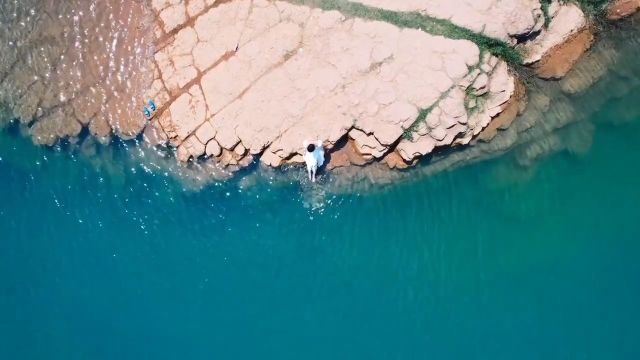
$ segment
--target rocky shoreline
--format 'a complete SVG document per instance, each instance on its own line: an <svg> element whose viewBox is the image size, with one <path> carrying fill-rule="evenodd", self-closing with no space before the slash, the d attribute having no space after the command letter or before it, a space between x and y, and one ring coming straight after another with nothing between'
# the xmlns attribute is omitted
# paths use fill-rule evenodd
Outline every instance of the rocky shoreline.
<svg viewBox="0 0 640 360"><path fill-rule="evenodd" d="M323 139L330 159L326 169L336 171L352 167L402 169L413 166L423 157L440 157L451 150L493 143L497 135L508 130L517 115L535 110L535 99L527 99L521 67L503 52L505 48L514 50L540 78L558 80L567 88L585 86L565 77L595 40L592 20L573 2L526 0L509 1L417 0L400 2L388 0L333 1L201 0L152 0L149 8L121 7L115 18L108 8L95 15L96 9L86 9L104 29L107 18L125 25L137 18L137 29L107 29L84 41L90 44L110 35L113 40L105 49L86 47L71 62L63 57L74 52L72 47L60 52L60 63L31 66L35 82L15 79L21 72L11 70L18 62L2 64L0 89L7 93L18 84L19 97L7 100L36 142L51 145L62 139L77 137L86 126L91 134L105 142L113 135L128 139L144 132L143 140L152 145L175 147L178 162L196 162L231 172L256 162L273 167L302 163L302 140ZM610 3L606 14L612 19L628 16L640 7L639 1L619 0ZM26 43L38 40L38 30L53 27L54 16L45 21L39 19L24 37ZM140 110L149 98L159 106L148 123ZM40 88L44 94L63 94L47 102L23 95ZM58 71L56 82L38 76L38 67ZM61 25L59 41L72 41L74 31ZM81 22L82 9L70 15L71 22ZM144 36L144 27L152 27L154 40ZM132 101L125 100L128 93L139 93ZM487 38L501 47L486 47ZM147 53L152 62L141 62ZM155 44L147 48L143 41Z"/></svg>

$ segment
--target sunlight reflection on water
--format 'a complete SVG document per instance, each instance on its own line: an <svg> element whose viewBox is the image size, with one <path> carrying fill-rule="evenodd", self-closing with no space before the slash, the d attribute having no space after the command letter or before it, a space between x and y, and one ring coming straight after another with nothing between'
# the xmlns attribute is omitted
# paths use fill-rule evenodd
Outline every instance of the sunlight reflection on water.
<svg viewBox="0 0 640 360"><path fill-rule="evenodd" d="M92 134L102 138L110 136L112 130L124 138L137 134L145 122L141 115L142 101L141 96L151 79L149 63L151 58L153 41L148 26L150 18L143 1L25 0L23 1L0 1L0 100L9 106L22 123L29 124L29 132L37 143L53 145L60 138L78 136L83 126L88 126Z"/></svg>

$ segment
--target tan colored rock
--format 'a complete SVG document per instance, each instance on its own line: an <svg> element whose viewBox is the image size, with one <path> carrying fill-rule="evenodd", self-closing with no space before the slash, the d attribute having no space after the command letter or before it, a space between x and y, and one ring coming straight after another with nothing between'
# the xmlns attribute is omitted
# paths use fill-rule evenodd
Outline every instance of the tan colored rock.
<svg viewBox="0 0 640 360"><path fill-rule="evenodd" d="M486 128L478 135L478 139L487 142L493 139L497 134L498 130L505 130L510 126L523 107L523 101L524 103L526 89L521 81L516 82L516 89L513 95L504 106L504 110L494 117Z"/></svg>
<svg viewBox="0 0 640 360"><path fill-rule="evenodd" d="M230 165L237 165L238 163L235 156L233 152L226 149L223 149L221 154L217 159L220 166L224 167L228 167Z"/></svg>
<svg viewBox="0 0 640 360"><path fill-rule="evenodd" d="M487 76L487 80L481 80L484 89L475 101L474 109L466 109L469 104L467 92L458 86L451 89L430 111L423 124L419 124L413 133L399 142L395 151L408 163L413 163L417 158L432 153L438 146L465 144L469 143L473 137L477 135L488 125L492 118L503 110L515 90L513 77L509 72L507 65L503 62L495 62L492 57L487 57L485 61L487 73L476 73L476 78L483 74ZM465 81L466 85L475 83L475 79ZM483 100L479 104L479 99Z"/></svg>
<svg viewBox="0 0 640 360"><path fill-rule="evenodd" d="M352 144L365 159L379 158L386 152L388 147L382 144L377 140L375 136L371 134L367 134L362 131L358 129L352 129L349 133L350 138L353 140Z"/></svg>
<svg viewBox="0 0 640 360"><path fill-rule="evenodd" d="M143 138L145 142L151 145L162 145L167 143L168 137L158 122L153 122L152 124L146 127L143 134Z"/></svg>
<svg viewBox="0 0 640 360"><path fill-rule="evenodd" d="M220 4L201 15L196 19L193 31L197 37L197 44L190 47L192 51L193 59L192 63L198 70L203 71L210 68L215 64L225 58L225 55L235 50L237 46L242 45L244 39L241 37L246 36L248 22L247 17L249 14L251 6L251 1L247 0L236 0L232 1L221 1ZM269 25L265 24L265 29Z"/></svg>
<svg viewBox="0 0 640 360"><path fill-rule="evenodd" d="M402 139L396 148L397 153L406 161L410 162L419 157L426 155L434 150L438 141L444 140L447 134L445 130L441 127L436 127L430 134L410 139ZM392 158L387 161L388 164L390 160L393 166L397 166L397 162Z"/></svg>
<svg viewBox="0 0 640 360"><path fill-rule="evenodd" d="M160 122L167 133L171 137L176 137L180 140L184 140L200 126L203 124L206 118L206 106L202 92L199 85L193 85L189 91L184 93L175 100L169 107L169 117Z"/></svg>
<svg viewBox="0 0 640 360"><path fill-rule="evenodd" d="M547 29L543 29L539 36L523 45L522 49L526 55L524 63L533 65L539 77L547 79L563 77L591 45L593 41L592 29L588 25L587 18L579 7L573 3L559 4L554 1L549 11L552 18Z"/></svg>
<svg viewBox="0 0 640 360"><path fill-rule="evenodd" d="M204 10L207 5L205 1L206 0L189 0L187 4L187 13L190 18L195 16L199 14Z"/></svg>
<svg viewBox="0 0 640 360"><path fill-rule="evenodd" d="M538 76L544 79L559 79L565 76L573 67L582 56L591 46L594 40L593 29L588 27L573 35L563 43L553 48L538 62L534 66L535 71Z"/></svg>
<svg viewBox="0 0 640 360"><path fill-rule="evenodd" d="M217 157L221 155L222 149L216 140L212 139L206 145L206 154L209 156Z"/></svg>
<svg viewBox="0 0 640 360"><path fill-rule="evenodd" d="M28 123L32 121L36 117L38 109L39 100L36 96L30 97L27 97L16 106L15 113L22 123Z"/></svg>
<svg viewBox="0 0 640 360"><path fill-rule="evenodd" d="M71 109L59 109L37 121L30 129L33 138L36 143L50 146L53 145L61 138L77 136L80 132L82 128L81 124L72 115L70 117Z"/></svg>
<svg viewBox="0 0 640 360"><path fill-rule="evenodd" d="M541 60L552 48L561 44L569 38L575 33L583 29L587 24L587 18L580 8L574 3L559 4L557 1L553 1L549 8L549 15L551 19L547 28L541 30L540 35L522 45L522 49L525 55L524 64L531 64Z"/></svg>
<svg viewBox="0 0 640 360"><path fill-rule="evenodd" d="M300 151L301 138L324 138L331 144L343 136L355 119L362 130L375 129L375 136L379 144L375 153L379 156L403 133L402 125L414 120L419 111L406 100L399 101L397 84L387 84L375 74L390 75L397 70L393 62L384 65L369 76L345 88L346 96L331 92L356 71L368 71L379 57L391 59L399 32L396 28L380 23L377 30L371 23L358 20L349 20L342 25L340 15L334 12L324 13L315 10L305 32L309 38L304 41L305 46L293 54L283 51L266 63L279 65L265 73L258 61L256 71L246 68L242 45L235 55L219 65L224 72L215 67L202 78L209 105L215 115L211 121L217 132L216 139L224 148L232 149L239 140L253 153L259 153L268 147L271 155L263 154L263 162L280 163ZM400 94L405 97L411 96L413 102L428 104L436 99L443 85L454 83L448 76L461 77L461 72L452 70L440 74L426 66L416 64L402 70L407 73L434 73L432 89L414 75L403 77L408 84L403 84L402 91L410 91L416 94ZM416 49L412 36L421 37L426 49L449 47L448 40L427 35L418 31L405 30L407 39L398 51L406 51L407 56L414 56ZM478 61L478 49L470 43L460 42L464 49L469 43L469 53L462 56L447 55L446 63L460 65L462 69ZM248 89L243 89L248 82L240 78L226 79L235 67L242 73L259 80ZM370 101L359 106L348 114L343 111L352 108L351 102L363 92L370 93ZM335 52L334 59L325 55L326 49L350 47L355 43L361 44L352 50ZM315 21L325 27L336 23L338 28L316 34L312 28ZM356 43L341 27L354 29L361 40ZM280 8L290 8L288 15L307 9L279 3ZM269 18L268 11L264 14L254 9L248 23L254 18ZM231 83L231 89L238 84L238 90L225 94L221 84ZM280 34L279 25L270 29L281 38L287 33L295 35L295 31L287 31ZM380 37L379 46L367 39L371 31ZM318 90L330 96L313 99ZM296 37L290 46L283 49L290 50L300 42ZM347 67L349 59L358 60L351 69ZM251 44L249 39L244 51L250 54ZM331 38L335 40L328 48L325 42ZM260 39L268 39L269 33L261 35ZM323 58L327 59L333 67L328 67ZM233 100L240 91L242 96ZM279 104L288 104L285 109ZM361 54L372 54L370 58ZM433 61L425 60L428 65Z"/></svg>
<svg viewBox="0 0 640 360"><path fill-rule="evenodd" d="M197 76L198 72L194 64L194 59L192 53L194 48L198 42L198 36L195 30L190 27L186 27L177 33L172 43L159 51L155 55L155 60L162 76L162 80L167 89L171 94L175 94Z"/></svg>
<svg viewBox="0 0 640 360"><path fill-rule="evenodd" d="M473 89L475 89L475 95L478 96L484 95L488 90L489 76L485 73L481 73L476 79L472 85Z"/></svg>
<svg viewBox="0 0 640 360"><path fill-rule="evenodd" d="M79 121L84 125L87 125L94 116L100 111L103 104L102 102L103 100L102 92L96 91L93 87L90 91L91 96L78 96L72 101L72 105L74 110L74 114Z"/></svg>
<svg viewBox="0 0 640 360"><path fill-rule="evenodd" d="M260 161L264 164L273 167L278 167L283 163L284 159L281 157L271 152L267 152L260 157Z"/></svg>
<svg viewBox="0 0 640 360"><path fill-rule="evenodd" d="M91 2L79 0L68 0L63 7L56 2L22 1L11 11L12 15L3 19L2 29L11 31L0 31L0 59L0 102L7 102L20 118L21 122L32 126L31 132L36 142L48 144L54 143L60 138L67 138L72 142L84 126L89 128L90 132L104 140L112 133L126 139L134 137L140 133L146 122L142 114L143 93L151 82L151 73L147 71L148 56L143 52L154 40L145 20L148 15L144 4L135 1L129 2L110 0ZM9 8L1 6L1 13ZM65 114L59 117L59 111Z"/></svg>
<svg viewBox="0 0 640 360"><path fill-rule="evenodd" d="M97 138L104 138L108 137L112 134L112 130L110 125L104 114L100 113L93 118L92 118L89 124L89 130L91 134Z"/></svg>
<svg viewBox="0 0 640 360"><path fill-rule="evenodd" d="M607 9L607 18L611 20L618 20L625 17L629 16L640 10L640 0L612 0Z"/></svg>
<svg viewBox="0 0 640 360"><path fill-rule="evenodd" d="M333 149L326 157L328 162L326 165L326 170L332 170L337 168L344 167L352 165L359 165L359 166L367 164L368 162L358 151L354 144L353 140L350 139L340 146Z"/></svg>
<svg viewBox="0 0 640 360"><path fill-rule="evenodd" d="M411 164L409 164L402 158L404 157L400 155L395 151L390 153L382 160L392 169L404 169L408 168Z"/></svg>
<svg viewBox="0 0 640 360"><path fill-rule="evenodd" d="M296 23L287 22L278 24L264 36L249 42L241 47L232 59L223 62L204 75L201 81L202 86L209 108L213 113L217 113L240 96L258 79L284 60L287 55L295 50L300 46L302 30Z"/></svg>
<svg viewBox="0 0 640 360"><path fill-rule="evenodd" d="M254 162L254 158L253 155L249 154L240 159L237 164L238 168L236 169L232 169L233 171L238 170L241 168L242 168L246 167L250 165Z"/></svg>
<svg viewBox="0 0 640 360"><path fill-rule="evenodd" d="M195 135L191 135L186 139L181 146L184 146L190 155L197 159L199 157L205 154L205 145L201 143Z"/></svg>
<svg viewBox="0 0 640 360"><path fill-rule="evenodd" d="M168 33L175 29L187 21L187 17L186 8L183 0L163 0L159 1L155 0L151 2L155 9L160 11L159 16L162 22L164 31Z"/></svg>
<svg viewBox="0 0 640 360"><path fill-rule="evenodd" d="M183 143L177 147L176 154L177 159L181 162L188 162L191 158L191 154L187 148L186 144Z"/></svg>
<svg viewBox="0 0 640 360"><path fill-rule="evenodd" d="M199 141L203 143L204 144L206 144L215 137L216 132L210 122L206 121L196 130L195 134Z"/></svg>
<svg viewBox="0 0 640 360"><path fill-rule="evenodd" d="M159 109L158 111L162 111L170 101L170 97L168 92L161 78L159 69L154 65L154 79L150 87L145 94L145 100L153 100L156 105Z"/></svg>
<svg viewBox="0 0 640 360"><path fill-rule="evenodd" d="M241 143L237 144L233 150L233 151L237 156L242 157L246 154L247 150L243 145L244 144Z"/></svg>
<svg viewBox="0 0 640 360"><path fill-rule="evenodd" d="M237 0L212 6L198 1L186 3L186 13L193 17L170 35L171 39L154 55L157 64L151 93L159 97L166 92L170 98L157 116L158 122L174 146L178 146L180 160L207 154L224 166L239 165L247 154L259 155L262 162L272 166L303 161L302 140L309 139L324 139L327 151L347 135L352 139L345 147L336 150L336 163L359 163L384 157L397 145L397 154L405 165L441 146L465 144L478 134L503 107L513 92L513 77L508 73L506 64L487 54L481 58L479 48L469 41L448 39L412 29L400 29L387 23L346 18L336 11L324 11L282 2ZM433 108L410 142L401 138L417 119L422 109ZM469 91L488 100L474 103L479 115L470 120L467 111L466 96ZM181 1L156 4L160 12L183 6Z"/></svg>

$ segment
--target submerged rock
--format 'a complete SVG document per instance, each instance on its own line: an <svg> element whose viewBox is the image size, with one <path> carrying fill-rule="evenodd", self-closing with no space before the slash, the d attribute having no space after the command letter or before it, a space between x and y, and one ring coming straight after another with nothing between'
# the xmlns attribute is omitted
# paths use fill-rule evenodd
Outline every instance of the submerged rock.
<svg viewBox="0 0 640 360"><path fill-rule="evenodd" d="M613 0L610 4L607 9L607 18L611 20L617 20L631 15L640 10L640 0Z"/></svg>
<svg viewBox="0 0 640 360"><path fill-rule="evenodd" d="M0 52L0 93L22 123L30 125L30 132L36 143L51 145L62 139L76 136L83 126L88 126L92 134L101 138L109 137L113 133L123 138L135 137L144 128L146 121L141 115L146 99L141 97L153 75L146 72L149 46L154 40L146 34L145 23L150 24L149 13L140 1L106 1L92 2L77 0L51 1L25 0L18 2L0 2L0 41L3 47Z"/></svg>

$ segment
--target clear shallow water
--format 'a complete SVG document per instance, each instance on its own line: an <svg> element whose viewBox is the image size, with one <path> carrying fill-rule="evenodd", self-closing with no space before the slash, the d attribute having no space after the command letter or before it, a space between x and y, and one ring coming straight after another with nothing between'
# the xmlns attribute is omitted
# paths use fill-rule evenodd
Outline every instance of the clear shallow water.
<svg viewBox="0 0 640 360"><path fill-rule="evenodd" d="M638 167L640 119L621 125L608 125L623 100L631 104L635 94L610 102L592 118L597 125L592 149L581 157L562 152L538 163L533 170L514 169L509 156L372 193L329 197L323 212L307 210L299 185L274 186L260 185L242 191L232 182L191 193L166 176L145 173L140 166L116 176L68 153L33 147L29 140L3 131L0 136L0 359L191 359L232 358L321 359L334 358L401 359L434 358L527 359L637 359L640 355L640 231L639 227L640 171Z"/></svg>

